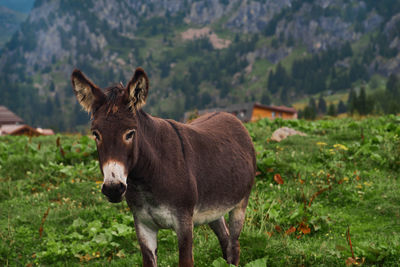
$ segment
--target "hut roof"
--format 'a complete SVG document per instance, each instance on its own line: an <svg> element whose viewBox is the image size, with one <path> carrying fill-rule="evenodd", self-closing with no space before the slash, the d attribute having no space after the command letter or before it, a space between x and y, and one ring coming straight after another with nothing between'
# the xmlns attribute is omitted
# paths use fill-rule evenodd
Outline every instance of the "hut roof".
<svg viewBox="0 0 400 267"><path fill-rule="evenodd" d="M2 125L0 128L0 135L19 135L36 136L41 135L37 130L27 125L19 125L13 124L9 124L7 125Z"/></svg>
<svg viewBox="0 0 400 267"><path fill-rule="evenodd" d="M4 106L0 106L0 125L7 124L18 124L23 122L23 120L18 116L12 112Z"/></svg>
<svg viewBox="0 0 400 267"><path fill-rule="evenodd" d="M297 110L295 108L283 106L268 106L257 103L255 103L254 106L266 109L280 112L284 112L288 113L293 114L297 113Z"/></svg>
<svg viewBox="0 0 400 267"><path fill-rule="evenodd" d="M36 129L24 124L16 125L18 124L7 124L5 125L1 125L0 128L0 136L3 135L25 135L29 136L50 135L54 135L54 131L51 129L46 129L38 128Z"/></svg>
<svg viewBox="0 0 400 267"><path fill-rule="evenodd" d="M198 115L201 115L212 112L223 111L234 114L242 121L247 122L251 120L254 108L256 107L268 110L279 112L283 112L293 114L297 113L296 109L290 107L282 106L269 106L260 104L256 102L251 102L247 103L244 103L231 105L225 108L214 108L201 110L197 111ZM184 115L184 121L187 121L189 117L191 112L186 112Z"/></svg>

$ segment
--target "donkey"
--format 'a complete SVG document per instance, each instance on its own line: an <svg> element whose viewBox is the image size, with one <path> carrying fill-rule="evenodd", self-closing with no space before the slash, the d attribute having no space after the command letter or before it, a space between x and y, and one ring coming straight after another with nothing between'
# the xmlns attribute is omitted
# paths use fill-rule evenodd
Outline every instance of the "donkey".
<svg viewBox="0 0 400 267"><path fill-rule="evenodd" d="M92 114L91 130L96 141L100 168L104 177L101 191L111 203L116 203L125 198L133 214L136 232L142 254L143 266L157 266L157 233L159 229L173 229L177 234L179 250L179 266L193 266L193 226L207 223L218 237L224 259L229 263L238 265L239 261L240 248L238 239L245 219L245 211L254 180L256 165L254 148L247 130L235 116L222 112L205 115L186 125L172 120L153 117L142 110L148 94L149 82L147 75L142 68L137 68L133 76L125 88L122 84L110 87L103 91L91 81L79 70L75 69L71 75L72 85L77 99L83 109ZM229 226L225 223L224 215L229 212Z"/></svg>

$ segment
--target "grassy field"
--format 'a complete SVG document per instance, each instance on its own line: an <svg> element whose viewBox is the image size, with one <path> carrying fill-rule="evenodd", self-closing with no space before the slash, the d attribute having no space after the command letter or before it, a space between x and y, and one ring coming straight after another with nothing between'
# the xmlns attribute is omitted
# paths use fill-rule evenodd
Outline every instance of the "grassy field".
<svg viewBox="0 0 400 267"><path fill-rule="evenodd" d="M303 121L262 120L246 125L253 139L257 152L258 173L247 211L246 223L241 236L241 266L340 266L360 264L368 266L399 266L400 259L400 117L388 116L358 120L347 119L322 120L313 122ZM72 135L60 135L48 137L0 137L0 266L32 266L36 265L61 266L140 266L141 256L134 230L132 217L126 203L110 204L100 192L102 178L97 163L94 141L86 136ZM228 266L223 262L217 239L208 226L196 227L194 234L194 257L196 266ZM159 266L177 266L178 257L176 234L169 230L162 230L158 237ZM304 132L308 136L292 136L279 143L269 140L273 131L284 125Z"/></svg>

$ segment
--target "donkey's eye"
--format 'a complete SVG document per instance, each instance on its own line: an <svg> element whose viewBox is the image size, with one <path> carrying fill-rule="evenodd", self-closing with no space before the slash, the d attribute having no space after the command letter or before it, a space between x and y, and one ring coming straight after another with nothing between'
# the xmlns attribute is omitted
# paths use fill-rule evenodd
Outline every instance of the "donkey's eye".
<svg viewBox="0 0 400 267"><path fill-rule="evenodd" d="M93 131L92 133L96 140L99 141L100 141L100 136L98 132L97 131Z"/></svg>
<svg viewBox="0 0 400 267"><path fill-rule="evenodd" d="M128 141L133 138L134 134L135 134L135 130L132 130L128 132L125 137L125 140Z"/></svg>

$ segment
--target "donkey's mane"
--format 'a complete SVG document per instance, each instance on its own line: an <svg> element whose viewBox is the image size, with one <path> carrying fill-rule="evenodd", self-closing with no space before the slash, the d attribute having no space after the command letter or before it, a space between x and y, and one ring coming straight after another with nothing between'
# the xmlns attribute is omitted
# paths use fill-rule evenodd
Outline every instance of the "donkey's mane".
<svg viewBox="0 0 400 267"><path fill-rule="evenodd" d="M118 97L123 95L125 90L122 85L123 84L116 84L114 85L109 87L105 89L105 93L107 98L107 102L108 102L111 104L116 104L117 102Z"/></svg>
<svg viewBox="0 0 400 267"><path fill-rule="evenodd" d="M123 96L125 93L125 89L122 84L115 84L105 89L106 100L105 104L107 107L108 112L106 113L109 114L112 110L112 113L114 113L118 110L118 106L119 106L124 103L124 99Z"/></svg>

